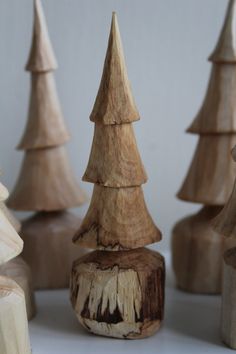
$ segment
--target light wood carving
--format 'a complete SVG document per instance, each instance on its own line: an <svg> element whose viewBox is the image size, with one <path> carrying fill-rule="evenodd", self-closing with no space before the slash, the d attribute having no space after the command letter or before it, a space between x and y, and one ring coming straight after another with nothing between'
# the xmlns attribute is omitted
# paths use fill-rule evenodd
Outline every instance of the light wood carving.
<svg viewBox="0 0 236 354"><path fill-rule="evenodd" d="M31 48L27 64L26 65L26 70L33 72L45 72L57 69L57 64L56 60L48 34L47 26L46 22L41 3L41 0L34 0L34 25L32 39Z"/></svg>
<svg viewBox="0 0 236 354"><path fill-rule="evenodd" d="M236 166L231 158L231 151L236 143L236 134L226 135L228 134L221 135L214 134L210 135L201 135L187 176L178 194L178 198L188 201L193 201L197 203L201 203L207 205L224 205L227 201L231 193L236 171Z"/></svg>
<svg viewBox="0 0 236 354"><path fill-rule="evenodd" d="M28 324L26 314L26 306L24 292L13 280L1 275L0 276L0 354L27 354L31 353L28 332ZM23 242L9 221L2 209L0 207L0 269L2 269L7 261L11 262L10 260L22 252ZM7 190L1 185L0 192L0 197L1 203L4 201L8 194Z"/></svg>
<svg viewBox="0 0 236 354"><path fill-rule="evenodd" d="M173 230L172 249L174 270L178 286L187 291L197 293L219 293L221 289L220 285L222 257L224 246L223 238L211 229L211 217L216 216L217 207L223 207L231 193L236 172L236 165L231 161L230 151L236 143L236 44L236 1L232 0L229 4L224 25L216 48L210 58L213 64L209 85L203 104L198 114L188 131L200 135L198 144L189 170L182 186L178 194L179 198L186 201L203 204L207 207L197 214L186 218L177 223Z"/></svg>
<svg viewBox="0 0 236 354"><path fill-rule="evenodd" d="M88 182L97 183L110 187L125 187L138 186L146 182L147 178L137 147L132 124L110 125L95 124L95 127L93 143L89 161L86 171L83 177L83 180Z"/></svg>
<svg viewBox="0 0 236 354"><path fill-rule="evenodd" d="M24 245L23 256L27 263L30 264L33 276L33 284L35 289L50 289L65 288L69 286L69 281L72 262L80 256L85 254L86 250L79 247L75 247L72 242L72 238L76 231L80 227L81 219L70 212L53 212L49 213L40 213L36 214L22 222L22 228L21 235L24 241Z"/></svg>
<svg viewBox="0 0 236 354"><path fill-rule="evenodd" d="M96 249L104 249L114 251L141 247L161 240L161 233L155 225L147 209L144 199L143 192L141 187L125 188L111 188L95 185L93 195L89 209L78 232L74 238L74 242L81 246Z"/></svg>
<svg viewBox="0 0 236 354"><path fill-rule="evenodd" d="M80 187L73 173L64 145L70 137L66 128L56 90L53 73L57 65L49 37L45 18L40 0L34 0L34 24L31 48L26 70L31 71L31 93L27 124L18 148L26 151L19 176L14 189L9 198L7 204L11 209L38 212L33 216L24 221L21 233L25 243L23 256L32 271L34 284L38 288L57 288L68 287L69 281L69 270L74 260L81 252L72 248L71 239L80 224L80 218L66 213L66 209L78 206L84 203L87 199Z"/></svg>
<svg viewBox="0 0 236 354"><path fill-rule="evenodd" d="M81 205L86 201L86 196L79 186L70 166L66 151L63 146L42 149L28 150L25 155L18 180L14 189L7 202L8 207L17 210L21 210L52 211L61 210Z"/></svg>
<svg viewBox="0 0 236 354"><path fill-rule="evenodd" d="M203 134L224 133L231 134L236 134L236 107L235 103L236 97L236 70L235 65L225 65L213 64L211 75L205 99L201 108L198 114L191 125L187 130L189 133Z"/></svg>
<svg viewBox="0 0 236 354"><path fill-rule="evenodd" d="M25 297L27 316L28 320L30 320L36 315L36 311L35 300L33 290L33 284L31 271L29 267L26 263L21 256L15 258L0 266L0 275L5 276L9 278L14 280L20 287L24 291Z"/></svg>
<svg viewBox="0 0 236 354"><path fill-rule="evenodd" d="M60 104L58 99L53 74L51 73L32 73L31 82L31 96L30 100L27 125L24 134L18 147L18 149L22 149L26 150L31 149L48 147L63 144L69 140L69 134L65 126Z"/></svg>
<svg viewBox="0 0 236 354"><path fill-rule="evenodd" d="M71 295L71 301L81 324L90 331L97 334L113 337L135 339L149 336L159 329L163 316L164 292L164 259L159 253L143 248L135 250L115 252L103 251L95 251L83 257L74 263L72 272Z"/></svg>
<svg viewBox="0 0 236 354"><path fill-rule="evenodd" d="M90 117L91 121L98 123L106 125L130 123L139 119L139 114L134 101L127 73L123 50L119 29L116 16L113 14L111 27L106 56L100 85L93 110Z"/></svg>
<svg viewBox="0 0 236 354"><path fill-rule="evenodd" d="M17 233L19 233L21 228L21 223L19 221L12 213L7 207L4 202L1 202L0 200L0 208L6 217L9 221L12 226L13 226Z"/></svg>
<svg viewBox="0 0 236 354"><path fill-rule="evenodd" d="M185 218L176 224L173 230L172 244L173 256L172 261L176 277L177 285L180 289L194 293L211 294L216 294L221 292L221 283L222 263L221 261L224 238L212 229L211 221L219 212L222 208L212 206L202 208L198 213Z"/></svg>
<svg viewBox="0 0 236 354"><path fill-rule="evenodd" d="M163 319L164 303L164 281L165 277L164 260L160 254L141 247L161 240L161 233L152 220L145 203L141 185L146 182L147 178L137 147L132 126L132 121L136 120L139 116L134 104L127 76L119 31L115 13L113 13L109 41L102 79L93 111L90 119L95 122L94 138L88 166L83 179L95 184L92 199L87 213L73 240L78 245L99 250L83 257L74 262L71 278L71 300L79 321L88 330L96 334L110 337L123 338L143 338L151 335L158 330Z"/></svg>
<svg viewBox="0 0 236 354"><path fill-rule="evenodd" d="M219 63L231 63L236 64L236 24L235 20L236 12L236 0L230 0L229 3L224 24L221 32L220 37L215 49L211 55L209 59L214 62Z"/></svg>
<svg viewBox="0 0 236 354"><path fill-rule="evenodd" d="M29 340L28 329L28 325L26 315L26 310L24 293L22 289L16 284L16 282L6 277L0 276L0 354L30 354L31 350Z"/></svg>

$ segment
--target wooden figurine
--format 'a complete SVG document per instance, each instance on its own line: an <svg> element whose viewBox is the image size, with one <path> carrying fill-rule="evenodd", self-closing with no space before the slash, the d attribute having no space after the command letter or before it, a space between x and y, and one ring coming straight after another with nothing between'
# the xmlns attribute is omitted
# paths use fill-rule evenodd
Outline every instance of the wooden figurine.
<svg viewBox="0 0 236 354"><path fill-rule="evenodd" d="M7 277L0 275L0 354L31 354L28 331L28 325L26 311L25 297L23 291L15 281ZM0 210L0 266L2 267L4 263L9 261L16 256L21 253L23 246L23 242L13 227L10 223L1 208ZM6 199L8 191L0 184L0 200L1 202Z"/></svg>
<svg viewBox="0 0 236 354"><path fill-rule="evenodd" d="M35 316L36 312L35 299L33 289L33 285L32 276L30 268L27 264L23 259L21 255L17 257L12 259L0 266L0 276L6 276L12 279L23 289L25 296L27 315L29 321ZM21 229L21 224L8 209L3 201L0 201L0 208L17 233L19 233Z"/></svg>
<svg viewBox="0 0 236 354"><path fill-rule="evenodd" d="M33 216L23 221L21 235L25 243L23 256L32 269L34 285L37 288L61 288L69 286L69 277L72 261L80 255L82 251L73 247L71 240L73 235L80 225L81 219L66 210L84 203L86 199L76 180L69 163L64 144L69 140L69 134L65 126L61 109L57 95L52 71L56 69L57 65L48 34L45 20L40 0L34 0L34 25L31 49L26 69L31 72L31 95L26 128L18 148L25 150L25 155L17 183L7 203L10 208L17 210L36 211Z"/></svg>
<svg viewBox="0 0 236 354"><path fill-rule="evenodd" d="M177 223L173 230L172 244L173 266L175 273L178 287L189 292L215 294L221 292L221 257L223 245L223 237L211 229L210 220L216 216L227 201L232 189L236 168L230 157L230 151L236 143L236 53L235 39L236 33L234 24L236 20L236 0L229 2L228 10L220 38L210 60L213 64L208 88L204 102L197 116L187 132L200 135L199 140L191 166L184 182L178 194L178 198L186 201L204 204L203 208L196 214L188 217Z"/></svg>
<svg viewBox="0 0 236 354"><path fill-rule="evenodd" d="M116 14L113 13L108 47L100 86L93 110L90 118L95 124L93 143L89 161L83 180L90 182L95 184L90 206L81 226L74 237L74 242L80 246L97 249L74 262L71 277L71 301L80 323L88 330L96 334L111 337L135 339L149 336L158 330L163 319L164 305L164 283L165 277L164 258L158 253L142 247L161 240L161 233L154 224L146 206L141 185L146 182L147 178L138 150L132 126L132 123L140 118L134 102L127 74Z"/></svg>
<svg viewBox="0 0 236 354"><path fill-rule="evenodd" d="M223 281L222 298L221 331L223 341L231 348L236 349L236 306L235 302L236 294L236 181L230 199L221 212L213 221L214 229L222 235L226 237L223 258ZM236 162L236 146L233 151L233 157Z"/></svg>

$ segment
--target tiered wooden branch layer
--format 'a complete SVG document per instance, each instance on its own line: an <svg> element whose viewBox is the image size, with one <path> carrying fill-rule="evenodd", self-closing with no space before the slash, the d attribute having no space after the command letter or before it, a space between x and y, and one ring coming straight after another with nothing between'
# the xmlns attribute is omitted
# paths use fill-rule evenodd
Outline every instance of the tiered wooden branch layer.
<svg viewBox="0 0 236 354"><path fill-rule="evenodd" d="M23 290L19 287L15 281L4 276L0 276L0 354L11 354L15 353L24 354L29 354L31 353L29 340L25 298ZM9 261L21 253L23 246L23 242L13 227L10 223L1 208L0 211L0 266ZM3 202L8 195L7 190L0 183L0 201Z"/></svg>
<svg viewBox="0 0 236 354"><path fill-rule="evenodd" d="M39 288L55 288L68 286L71 263L74 258L75 251L72 250L71 241L72 236L80 223L80 219L72 214L67 215L66 209L80 205L85 202L85 197L76 180L69 163L64 144L69 140L69 134L64 123L63 117L54 82L53 73L57 66L56 61L48 34L46 23L40 0L34 0L34 24L32 42L29 58L25 69L31 72L31 94L26 128L18 148L25 150L25 155L17 183L8 201L8 206L17 210L27 210L41 212L22 223L22 237L25 241L24 256L32 269L35 286ZM45 247L50 253L50 257L44 258ZM61 262L63 258L63 269L61 269Z"/></svg>
<svg viewBox="0 0 236 354"><path fill-rule="evenodd" d="M179 222L174 228L172 244L174 268L178 286L187 291L203 293L217 293L221 291L221 257L223 241L221 236L212 231L210 225L210 219L218 214L220 208L225 204L232 190L236 168L230 157L230 151L236 143L236 51L235 43L236 33L235 23L236 15L235 0L230 0L224 25L218 43L210 58L212 65L211 75L205 99L201 108L196 118L187 131L199 135L199 140L191 166L184 182L178 194L180 199L197 203L202 203L206 206L199 214L187 218Z"/></svg>
<svg viewBox="0 0 236 354"><path fill-rule="evenodd" d="M95 123L95 127L92 148L88 164L83 180L94 183L93 195L89 209L78 231L74 237L74 242L79 245L103 251L95 251L74 262L71 281L71 300L80 322L85 328L97 334L115 337L128 338L141 338L152 334L158 329L163 318L164 284L164 260L161 255L141 247L161 240L161 234L153 222L145 203L141 185L146 182L147 178L138 150L132 126L133 122L140 118L132 95L127 73L116 15L113 14L107 52L100 86L90 119Z"/></svg>

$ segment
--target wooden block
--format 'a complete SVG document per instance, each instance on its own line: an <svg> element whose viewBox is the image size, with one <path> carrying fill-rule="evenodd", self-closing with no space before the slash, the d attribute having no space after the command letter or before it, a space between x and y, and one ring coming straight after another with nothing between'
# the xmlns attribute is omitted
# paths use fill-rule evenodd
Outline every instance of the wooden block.
<svg viewBox="0 0 236 354"><path fill-rule="evenodd" d="M71 282L71 301L80 323L88 330L94 333L105 336L130 339L143 338L151 335L156 332L159 328L163 319L164 305L164 286L165 272L164 259L159 253L143 248L135 250L115 252L103 251L94 251L74 262L72 271Z"/></svg>
<svg viewBox="0 0 236 354"><path fill-rule="evenodd" d="M8 278L0 276L0 354L30 354L31 352L28 333L28 323L26 314L26 310L24 294L23 290L12 280Z"/></svg>
<svg viewBox="0 0 236 354"><path fill-rule="evenodd" d="M35 316L36 312L35 299L33 289L33 283L32 278L31 271L29 267L26 263L21 256L15 258L0 266L0 275L5 276L14 280L21 288L24 292L25 296L26 307L28 320L30 320Z"/></svg>
<svg viewBox="0 0 236 354"><path fill-rule="evenodd" d="M22 224L21 236L24 241L24 249L22 254L24 259L31 268L34 285L35 289L50 289L65 288L69 286L69 281L72 262L80 256L84 254L86 250L74 246L72 242L72 238L81 223L81 219L77 216L69 212L52 212L50 213L39 213L23 221Z"/></svg>
<svg viewBox="0 0 236 354"><path fill-rule="evenodd" d="M222 255L224 238L213 230L211 225L211 221L219 212L221 208L217 207L204 207L196 214L185 218L176 224L173 230L172 243L172 261L178 287L189 292L207 294L217 294L221 292Z"/></svg>

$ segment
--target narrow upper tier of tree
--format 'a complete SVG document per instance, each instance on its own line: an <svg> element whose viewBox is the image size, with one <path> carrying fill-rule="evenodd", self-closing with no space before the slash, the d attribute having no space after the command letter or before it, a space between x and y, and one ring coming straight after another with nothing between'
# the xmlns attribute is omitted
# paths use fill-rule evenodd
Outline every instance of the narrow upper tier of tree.
<svg viewBox="0 0 236 354"><path fill-rule="evenodd" d="M209 59L211 61L217 63L236 63L236 0L230 0L226 15L225 21L216 47Z"/></svg>
<svg viewBox="0 0 236 354"><path fill-rule="evenodd" d="M52 47L49 37L45 18L40 0L34 0L34 24L31 48L27 64L26 65L26 70L33 72L45 72L54 70L57 68L57 64Z"/></svg>
<svg viewBox="0 0 236 354"><path fill-rule="evenodd" d="M214 134L216 135L204 135L200 137L189 171L183 184L178 194L178 197L183 200L190 201L207 205L223 205L227 202L232 190L236 173L236 166L230 157L230 153L233 147L236 143L236 135L224 134L220 135Z"/></svg>
<svg viewBox="0 0 236 354"><path fill-rule="evenodd" d="M107 51L101 82L93 110L90 117L91 121L104 124L106 125L127 123L135 121L139 119L139 114L137 110L131 90L126 67L120 34L116 16L113 12L110 34Z"/></svg>
<svg viewBox="0 0 236 354"><path fill-rule="evenodd" d="M63 144L69 140L70 136L64 122L64 120L54 81L53 73L33 73L31 77L31 94L27 122L24 134L18 147L18 149L23 149L25 150L41 148L50 147Z"/></svg>
<svg viewBox="0 0 236 354"><path fill-rule="evenodd" d="M83 177L83 180L88 182L97 183L105 186L118 188L123 187L139 186L147 181L147 177L138 150L132 124L110 125L105 126L100 124L95 124L95 128L93 142L88 165L85 173Z"/></svg>

